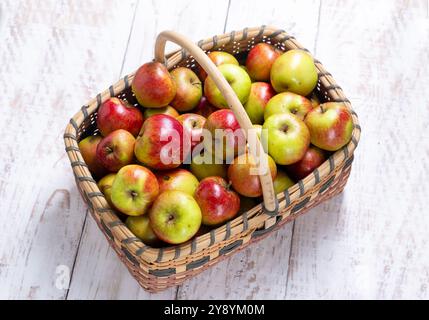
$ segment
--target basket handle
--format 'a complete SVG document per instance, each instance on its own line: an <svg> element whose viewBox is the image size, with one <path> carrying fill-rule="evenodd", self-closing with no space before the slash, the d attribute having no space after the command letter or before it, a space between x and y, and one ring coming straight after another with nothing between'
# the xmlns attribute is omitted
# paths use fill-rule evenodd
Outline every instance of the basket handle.
<svg viewBox="0 0 429 320"><path fill-rule="evenodd" d="M189 52L213 80L225 98L230 108L236 116L237 120L244 132L245 137L248 141L248 132L253 126L248 116L241 103L229 84L218 69L216 65L211 61L202 49L182 35L172 31L163 31L157 36L155 47L155 60L163 64L166 62L165 53L165 45L168 40L175 43ZM274 191L272 178L268 166L268 157L264 157L258 161L261 171L260 180L262 188L265 208L271 214L277 214L278 205L276 196ZM258 155L265 155L264 149L259 139L255 139L257 144L256 148L250 148L253 156L258 159Z"/></svg>

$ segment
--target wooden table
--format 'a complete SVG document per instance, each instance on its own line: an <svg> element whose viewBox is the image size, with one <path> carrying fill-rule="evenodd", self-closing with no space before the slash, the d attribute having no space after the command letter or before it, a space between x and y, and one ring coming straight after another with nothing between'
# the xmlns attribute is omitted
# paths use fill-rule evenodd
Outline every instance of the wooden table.
<svg viewBox="0 0 429 320"><path fill-rule="evenodd" d="M427 208L429 168L429 10L427 0L364 1L344 0L271 1L225 0L216 1L74 0L1 0L0 6L0 299L51 299L220 299L371 298L429 298L429 212ZM179 287L154 295L142 290L121 264L88 214L75 185L62 140L63 130L69 118L91 97L153 57L154 39L161 30L170 29L183 33L195 41L223 32L262 24L278 26L292 34L321 60L342 86L360 117L363 130L352 173L344 193L310 212L271 236Z"/></svg>

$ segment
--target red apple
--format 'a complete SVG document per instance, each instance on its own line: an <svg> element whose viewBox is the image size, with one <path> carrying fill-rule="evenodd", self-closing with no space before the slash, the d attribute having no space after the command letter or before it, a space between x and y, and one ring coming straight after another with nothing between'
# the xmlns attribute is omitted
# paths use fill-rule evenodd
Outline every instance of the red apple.
<svg viewBox="0 0 429 320"><path fill-rule="evenodd" d="M156 174L158 181L160 192L161 193L165 191L172 190L181 191L187 193L192 196L193 196L197 187L199 183L198 179L190 172L184 169L178 168L179 169L168 170L170 171L159 172Z"/></svg>
<svg viewBox="0 0 429 320"><path fill-rule="evenodd" d="M134 93L139 104L145 107L153 108L157 107L161 108L167 106L174 98L176 94L176 86L167 69L164 65L158 62L149 62L140 67L135 74L132 84L132 92Z"/></svg>
<svg viewBox="0 0 429 320"><path fill-rule="evenodd" d="M202 84L198 77L191 69L183 67L179 67L171 71L170 73L175 83L177 88L175 97L171 103L174 108L180 112L186 112L191 110L195 108L198 104L202 96Z"/></svg>
<svg viewBox="0 0 429 320"><path fill-rule="evenodd" d="M123 129L129 132L136 137L140 130L144 120L143 116L140 110L137 108L128 104L128 103L117 98L110 98L99 107L97 119L97 126L103 136L105 136L114 131L119 129Z"/></svg>
<svg viewBox="0 0 429 320"><path fill-rule="evenodd" d="M203 139L205 149L214 154L216 158L226 160L230 163L234 157L245 152L246 146L246 139L233 112L227 109L223 109L215 112L210 115L205 123L204 127L210 134L212 139Z"/></svg>
<svg viewBox="0 0 429 320"><path fill-rule="evenodd" d="M324 152L320 149L311 145L306 152L301 160L291 165L287 166L287 170L289 174L297 180L303 179L304 178L311 173L325 161L326 159Z"/></svg>
<svg viewBox="0 0 429 320"><path fill-rule="evenodd" d="M204 225L213 226L222 224L236 216L240 208L240 199L237 193L230 189L230 185L223 179L219 177L208 177L201 181L195 193L195 198L201 209L202 215L202 222Z"/></svg>
<svg viewBox="0 0 429 320"><path fill-rule="evenodd" d="M259 177L256 173L257 173L257 165L255 160L252 155L247 153L237 157L232 164L228 167L228 177L234 189L240 194L246 197L258 197L262 195L262 189ZM268 155L268 165L273 181L277 174L277 168L275 163L273 159Z"/></svg>
<svg viewBox="0 0 429 320"><path fill-rule="evenodd" d="M197 106L193 111L193 113L198 114L206 118L212 113L218 110L219 109L215 107L209 103L208 99L204 96L202 96Z"/></svg>
<svg viewBox="0 0 429 320"><path fill-rule="evenodd" d="M265 108L268 102L276 93L270 84L263 82L254 82L251 86L250 94L247 102L244 107L250 119L253 124L262 124L264 121L264 114Z"/></svg>
<svg viewBox="0 0 429 320"><path fill-rule="evenodd" d="M177 119L183 126L184 130L184 135L185 139L189 139L190 143L192 149L202 141L203 135L203 128L206 120L203 116L196 114L190 113L180 115Z"/></svg>
<svg viewBox="0 0 429 320"><path fill-rule="evenodd" d="M133 135L127 131L121 129L114 131L104 138L98 145L96 153L98 161L108 170L112 172L117 172L121 168L133 162L134 156L134 149L135 139Z"/></svg>
<svg viewBox="0 0 429 320"><path fill-rule="evenodd" d="M305 123L310 131L311 143L319 148L330 151L335 151L346 145L350 140L352 135L353 127L352 115L344 104L333 102L328 102L321 105L308 113L305 119Z"/></svg>
<svg viewBox="0 0 429 320"><path fill-rule="evenodd" d="M274 96L267 104L265 108L264 117L266 121L271 115L276 114L289 113L294 115L303 120L308 112L313 109L313 105L310 100L303 96L289 92L284 92Z"/></svg>
<svg viewBox="0 0 429 320"><path fill-rule="evenodd" d="M144 123L135 144L135 154L138 160L143 164L151 168L161 170L177 168L182 162L184 158L183 127L181 123L176 119L168 115L160 114L149 117Z"/></svg>
<svg viewBox="0 0 429 320"><path fill-rule="evenodd" d="M246 62L246 67L249 74L253 81L269 81L271 68L275 60L279 57L281 53L273 46L265 43L260 43L256 45L249 51Z"/></svg>
<svg viewBox="0 0 429 320"><path fill-rule="evenodd" d="M235 57L231 54L226 52L220 51L213 51L207 54L208 56L216 66L219 66L223 64L230 64L239 65L239 63ZM199 66L198 69L199 79L200 77L201 81L205 81L207 74L204 69Z"/></svg>
<svg viewBox="0 0 429 320"><path fill-rule="evenodd" d="M97 179L101 177L106 174L107 170L103 166L98 160L96 155L97 145L101 142L102 138L101 136L89 136L84 139L80 141L78 145L80 149L82 156L90 171L95 177Z"/></svg>

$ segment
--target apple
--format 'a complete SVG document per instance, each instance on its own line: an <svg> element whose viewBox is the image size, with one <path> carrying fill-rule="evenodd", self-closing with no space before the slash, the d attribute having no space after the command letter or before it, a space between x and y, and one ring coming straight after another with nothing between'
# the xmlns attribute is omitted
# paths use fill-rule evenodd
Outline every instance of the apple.
<svg viewBox="0 0 429 320"><path fill-rule="evenodd" d="M313 108L313 106L310 100L300 95L289 92L284 92L274 96L267 104L265 108L264 116L265 120L273 114L290 113L298 117L303 120L308 112Z"/></svg>
<svg viewBox="0 0 429 320"><path fill-rule="evenodd" d="M230 85L233 90L242 104L245 104L247 101L250 93L251 85L251 81L249 75L241 68L237 65L233 64L223 64L217 67ZM218 108L227 108L229 107L227 102L211 77L209 76L206 80L204 84L204 91L207 98L211 104Z"/></svg>
<svg viewBox="0 0 429 320"><path fill-rule="evenodd" d="M216 159L215 159L214 155L209 152L203 152L193 155L191 164L190 165L190 169L197 179L201 181L205 178L213 176L217 176L226 179L227 177L227 166L222 163L216 163Z"/></svg>
<svg viewBox="0 0 429 320"><path fill-rule="evenodd" d="M103 136L105 136L114 131L119 129L123 129L129 132L136 137L140 130L144 120L143 116L140 110L137 108L128 104L128 103L117 98L110 98L102 104L98 110L97 121L97 126Z"/></svg>
<svg viewBox="0 0 429 320"><path fill-rule="evenodd" d="M277 173L277 175L273 182L274 190L276 194L280 193L286 190L295 184L295 182L282 170L278 170Z"/></svg>
<svg viewBox="0 0 429 320"><path fill-rule="evenodd" d="M226 160L229 164L233 159L234 157L244 152L246 148L246 139L234 114L231 110L223 109L215 112L210 115L205 123L204 128L210 135L212 139L206 139L205 137L203 141L205 149L214 154L216 158Z"/></svg>
<svg viewBox="0 0 429 320"><path fill-rule="evenodd" d="M346 145L350 140L352 136L353 126L352 115L344 104L333 102L329 102L323 104L309 112L306 117L305 122L309 129L311 137L311 143L319 148L330 151L335 151Z"/></svg>
<svg viewBox="0 0 429 320"><path fill-rule="evenodd" d="M110 173L101 179L97 184L100 190L104 195L106 199L106 200L110 206L110 207L115 208L111 200L111 188L115 179L116 175L116 173Z"/></svg>
<svg viewBox="0 0 429 320"><path fill-rule="evenodd" d="M183 126L185 139L188 139L192 149L202 141L203 137L203 127L207 119L200 115L192 113L185 113L176 118Z"/></svg>
<svg viewBox="0 0 429 320"><path fill-rule="evenodd" d="M237 193L232 190L225 179L218 177L209 177L202 180L198 186L197 190L195 192L195 198L201 209L202 215L202 224L210 226L216 226L224 223L230 220L236 216L240 208L240 199Z"/></svg>
<svg viewBox="0 0 429 320"><path fill-rule="evenodd" d="M167 69L164 65L158 62L149 62L140 67L135 74L132 84L132 92L134 93L139 104L145 107L152 108L160 108L169 105L176 95L176 86Z"/></svg>
<svg viewBox="0 0 429 320"><path fill-rule="evenodd" d="M300 180L304 178L314 171L318 167L326 160L326 156L322 150L314 146L310 146L301 160L287 167L287 170L291 176L295 178L296 180Z"/></svg>
<svg viewBox="0 0 429 320"><path fill-rule="evenodd" d="M182 124L176 119L168 115L160 114L149 117L144 123L135 144L135 154L138 160L144 165L154 169L163 170L177 168L184 159L183 128Z"/></svg>
<svg viewBox="0 0 429 320"><path fill-rule="evenodd" d="M97 147L103 138L100 136L89 136L80 141L78 145L82 156L90 171L95 177L97 179L101 177L106 174L106 170L103 166L98 160L96 154Z"/></svg>
<svg viewBox="0 0 429 320"><path fill-rule="evenodd" d="M267 118L262 128L267 130L267 139L268 151L276 163L282 165L288 165L297 162L301 160L309 146L310 142L310 132L304 122L294 115L287 113L275 114Z"/></svg>
<svg viewBox="0 0 429 320"><path fill-rule="evenodd" d="M195 191L198 186L199 182L197 178L193 174L187 170L179 168L180 169L175 169L163 172L159 172L156 174L158 181L160 192L161 193L165 191L171 190L175 190L180 191L187 193L193 197Z"/></svg>
<svg viewBox="0 0 429 320"><path fill-rule="evenodd" d="M246 61L246 67L250 77L255 81L270 81L270 73L273 63L280 55L282 53L273 46L266 43L259 43L252 48L249 52Z"/></svg>
<svg viewBox="0 0 429 320"><path fill-rule="evenodd" d="M200 227L202 219L201 209L195 199L187 193L180 191L166 191L158 196L158 197L152 206L149 213L150 224L154 232L161 240L170 244L181 244L191 239L198 231Z"/></svg>
<svg viewBox="0 0 429 320"><path fill-rule="evenodd" d="M144 114L145 119L149 118L151 116L158 114L164 114L172 116L173 118L177 118L179 115L179 113L174 108L170 106L165 106L167 107L157 108L149 108L145 109Z"/></svg>
<svg viewBox="0 0 429 320"><path fill-rule="evenodd" d="M227 52L219 51L212 51L207 54L208 56L216 66L219 66L223 64L230 64L239 65L239 63L235 57L231 54ZM207 74L204 69L199 66L198 70L200 81L205 81L207 77Z"/></svg>
<svg viewBox="0 0 429 320"><path fill-rule="evenodd" d="M117 172L121 168L133 162L134 158L134 151L135 139L133 135L127 131L122 129L114 131L101 140L97 147L96 153L97 159L104 167L111 172Z"/></svg>
<svg viewBox="0 0 429 320"><path fill-rule="evenodd" d="M272 66L270 76L272 86L278 93L287 91L306 96L310 94L317 85L318 77L317 70L312 57L310 54L302 50L294 49L286 52L276 59Z"/></svg>
<svg viewBox="0 0 429 320"><path fill-rule="evenodd" d="M134 235L140 239L147 245L157 247L160 243L160 241L155 234L152 229L150 225L150 220L148 215L142 215L140 216L129 216L126 220L125 224Z"/></svg>
<svg viewBox="0 0 429 320"><path fill-rule="evenodd" d="M193 113L198 114L206 118L212 113L218 110L219 109L215 107L209 103L207 98L204 96L202 96L197 106L193 111Z"/></svg>
<svg viewBox="0 0 429 320"><path fill-rule="evenodd" d="M250 94L246 103L244 107L250 119L253 124L262 124L264 121L264 112L267 104L270 100L276 93L270 84L263 82L255 82L251 84L251 89Z"/></svg>
<svg viewBox="0 0 429 320"><path fill-rule="evenodd" d="M247 153L237 157L232 164L228 167L228 176L229 180L232 184L233 188L240 194L246 197L258 197L262 195L262 188L260 182L259 176L254 172L257 171L257 164L253 156ZM268 165L272 178L274 180L277 174L277 169L276 165L274 161L271 157L267 155L268 159Z"/></svg>
<svg viewBox="0 0 429 320"><path fill-rule="evenodd" d="M114 206L116 208L123 213L130 216L137 216L145 214L148 209L159 194L159 186L156 176L148 169L139 165L127 165L119 170L111 188L111 199Z"/></svg>
<svg viewBox="0 0 429 320"><path fill-rule="evenodd" d="M175 83L177 88L175 98L171 101L171 105L180 112L186 112L191 110L195 108L198 104L202 96L202 84L198 77L191 69L183 67L179 67L171 71L170 74L172 78Z"/></svg>

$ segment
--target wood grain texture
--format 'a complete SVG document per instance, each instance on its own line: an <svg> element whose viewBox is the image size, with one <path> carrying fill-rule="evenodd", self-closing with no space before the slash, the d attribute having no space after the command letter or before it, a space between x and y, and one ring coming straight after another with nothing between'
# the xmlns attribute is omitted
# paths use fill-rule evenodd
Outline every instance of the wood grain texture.
<svg viewBox="0 0 429 320"><path fill-rule="evenodd" d="M156 37L162 30L171 29L184 34L196 41L203 37L218 33L223 30L228 5L228 1L205 2L194 0L188 1L140 1L133 16L133 25L126 53L123 62L122 75L135 71L140 65L154 58L154 46ZM68 297L70 299L80 299L84 298L95 299L175 299L177 288L172 288L158 294L150 294L140 288L138 284L131 276L113 251L92 219L88 219L82 240L81 248L78 255L73 280ZM167 46L171 50L173 46Z"/></svg>
<svg viewBox="0 0 429 320"><path fill-rule="evenodd" d="M429 10L427 0L406 1L298 0L275 1L237 0L210 1L88 0L83 6L72 0L56 1L2 0L0 4L0 110L3 114L0 118L0 299L49 299L233 299L290 299L429 298L428 216L426 206L429 170L429 139L425 131L429 126L429 98L425 92L429 85ZM62 133L67 120L91 97L153 57L154 39L161 30L173 29L196 41L222 32L262 24L278 26L294 36L320 59L348 95L360 117L363 130L354 165L345 193L315 209L277 232L266 239L208 270L182 286L152 296L141 289L118 259L90 216L86 218L86 209L75 186L70 166L63 149ZM58 267L64 266L72 271L70 289L58 282L62 275Z"/></svg>
<svg viewBox="0 0 429 320"><path fill-rule="evenodd" d="M7 299L19 298L28 299L64 299L67 293L67 284L57 287L57 266L63 265L71 270L76 255L86 210L75 185L70 165L64 151L62 136L66 122L85 100L92 96L99 90L117 79L126 43L123 34L129 32L130 26L126 21L132 10L132 1L90 1L83 7L72 1L7 1L1 1L0 58L0 84L2 91L0 98L1 113L0 122L1 149L0 156L0 298Z"/></svg>
<svg viewBox="0 0 429 320"><path fill-rule="evenodd" d="M230 259L219 264L187 282L179 288L178 299L282 299L286 294L289 257L293 224L289 224L271 236L235 255ZM305 6L299 1L272 2L272 6L260 1L232 1L228 14L226 30L239 30L246 26L271 25L284 29L299 39L303 39L302 43L310 49L314 46L316 35L319 11L319 1L306 1Z"/></svg>
<svg viewBox="0 0 429 320"><path fill-rule="evenodd" d="M424 93L429 84L428 48L429 42L429 20L426 14L426 1L322 1L321 16L316 55L334 75L350 98L359 116L363 131L354 166L345 193L340 197L323 205L297 220L293 240L287 298L344 298L348 299L371 298L387 299L396 298L428 298L429 268L429 258L427 254L429 219L426 213L429 140L425 132L428 125L429 115L429 97Z"/></svg>

